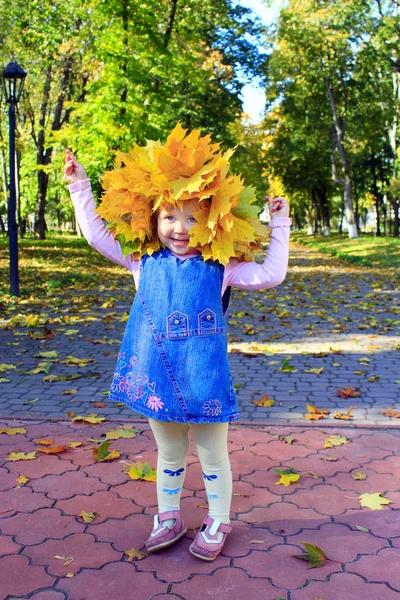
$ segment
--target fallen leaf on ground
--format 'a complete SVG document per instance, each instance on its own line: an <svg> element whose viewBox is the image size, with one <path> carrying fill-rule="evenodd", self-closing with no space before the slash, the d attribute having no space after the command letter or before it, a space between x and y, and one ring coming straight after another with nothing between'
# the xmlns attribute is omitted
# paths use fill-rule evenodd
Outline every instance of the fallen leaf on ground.
<svg viewBox="0 0 400 600"><path fill-rule="evenodd" d="M61 391L61 395L72 395L77 393L77 389L72 389L68 390L64 390L62 393Z"/></svg>
<svg viewBox="0 0 400 600"><path fill-rule="evenodd" d="M358 388L346 387L339 390L338 389L338 394L341 398L360 397L360 392Z"/></svg>
<svg viewBox="0 0 400 600"><path fill-rule="evenodd" d="M117 450L113 450L109 451L109 447L111 444L111 442L103 442L100 446L93 448L92 452L94 457L97 462L105 462L115 460L121 456L121 453Z"/></svg>
<svg viewBox="0 0 400 600"><path fill-rule="evenodd" d="M36 453L34 450L33 452L26 454L23 452L10 452L7 457L8 460L12 461L27 460L31 460L36 459Z"/></svg>
<svg viewBox="0 0 400 600"><path fill-rule="evenodd" d="M325 440L324 444L324 448L330 448L342 445L348 443L349 439L344 436L335 435L331 435Z"/></svg>
<svg viewBox="0 0 400 600"><path fill-rule="evenodd" d="M389 417L400 418L400 412L393 409L393 408L389 408L384 411L380 411L383 415Z"/></svg>
<svg viewBox="0 0 400 600"><path fill-rule="evenodd" d="M8 427L10 428L0 428L0 434L6 434L12 436L18 434L22 434L27 433L27 429L23 428L12 428Z"/></svg>
<svg viewBox="0 0 400 600"><path fill-rule="evenodd" d="M72 419L72 422L82 421L91 424L97 424L101 423L107 419L104 417L98 417L94 415L89 415L87 416L77 416Z"/></svg>
<svg viewBox="0 0 400 600"><path fill-rule="evenodd" d="M355 480L364 480L368 477L366 475L360 472L357 472L351 476Z"/></svg>
<svg viewBox="0 0 400 600"><path fill-rule="evenodd" d="M17 482L23 485L31 480L29 479L31 478L26 477L28 476L20 475L16 480Z"/></svg>
<svg viewBox="0 0 400 600"><path fill-rule="evenodd" d="M269 395L265 395L260 398L260 399L251 401L257 406L264 407L270 407L274 406L276 402L272 399L267 396Z"/></svg>
<svg viewBox="0 0 400 600"><path fill-rule="evenodd" d="M314 405L306 405L306 408L308 412L306 415L306 420L318 420L323 419L325 415L329 414L329 410L327 409L322 409L322 410L318 408Z"/></svg>
<svg viewBox="0 0 400 600"><path fill-rule="evenodd" d="M63 566L68 566L74 561L74 557L70 557L59 555L54 555L53 557L54 559L65 560Z"/></svg>
<svg viewBox="0 0 400 600"><path fill-rule="evenodd" d="M63 452L67 450L69 446L65 445L60 445L58 446L54 446L41 448L37 448L38 451L47 454L58 454Z"/></svg>
<svg viewBox="0 0 400 600"><path fill-rule="evenodd" d="M136 548L132 547L132 548L126 551L124 551L124 556L125 554L128 558L127 557L127 562L133 562L133 560L141 560L147 556L148 556L148 553L142 551Z"/></svg>
<svg viewBox="0 0 400 600"><path fill-rule="evenodd" d="M307 370L304 370L305 373L309 373L319 375L324 371L324 367L319 367L321 368L311 368Z"/></svg>
<svg viewBox="0 0 400 600"><path fill-rule="evenodd" d="M359 496L359 498L361 507L367 507L373 510L384 510L383 506L393 502L388 499L383 498L380 493L365 493Z"/></svg>
<svg viewBox="0 0 400 600"><path fill-rule="evenodd" d="M140 480L149 481L153 482L156 481L156 472L151 466L148 462L144 463L138 462L133 463L135 464L130 465L126 465L123 470L123 471L127 473L131 479L136 480Z"/></svg>
<svg viewBox="0 0 400 600"><path fill-rule="evenodd" d="M316 546L305 542L300 543L306 548L307 552L301 555L292 555L295 557L308 562L308 569L315 568L322 566L324 562L327 557L323 550Z"/></svg>
<svg viewBox="0 0 400 600"><path fill-rule="evenodd" d="M300 476L296 471L290 468L289 469L283 470L278 469L274 469L274 473L275 472L280 475L280 477L279 481L275 482L275 485L281 484L287 487L292 483L296 482L299 480Z"/></svg>
<svg viewBox="0 0 400 600"><path fill-rule="evenodd" d="M95 512L91 513L84 510L82 510L80 514L77 516L79 517L86 523L92 523L99 515L99 513Z"/></svg>
<svg viewBox="0 0 400 600"><path fill-rule="evenodd" d="M336 419L345 420L349 420L353 419L353 415L351 413L351 409L349 408L346 413L341 412L336 410L332 416L332 418Z"/></svg>
<svg viewBox="0 0 400 600"><path fill-rule="evenodd" d="M49 446L53 445L54 444L54 440L46 439L42 439L40 440L35 440L35 443L40 445Z"/></svg>
<svg viewBox="0 0 400 600"><path fill-rule="evenodd" d="M52 351L48 351L40 352L36 354L34 354L34 357L43 358L57 358L59 355L57 351L53 350Z"/></svg>

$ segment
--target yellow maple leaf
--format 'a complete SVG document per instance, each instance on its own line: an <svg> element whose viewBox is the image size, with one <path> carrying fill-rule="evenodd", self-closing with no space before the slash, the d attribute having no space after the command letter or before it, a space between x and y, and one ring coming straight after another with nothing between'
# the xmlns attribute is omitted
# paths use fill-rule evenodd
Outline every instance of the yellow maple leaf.
<svg viewBox="0 0 400 600"><path fill-rule="evenodd" d="M14 428L10 427L8 428L0 428L0 434L6 434L12 436L18 434L22 434L27 432L28 431L24 428Z"/></svg>
<svg viewBox="0 0 400 600"><path fill-rule="evenodd" d="M141 480L155 482L156 480L156 471L152 468L148 462L144 463L139 462L135 462L135 463L131 465L127 465L123 470L128 474L131 479L136 480Z"/></svg>
<svg viewBox="0 0 400 600"><path fill-rule="evenodd" d="M146 146L140 147L136 143L128 153L117 153L114 170L105 174L102 182L105 193L97 212L106 220L113 235L120 241L124 254L132 253L135 259L146 253L151 254L161 248L152 214L162 205L168 203L182 207L182 202L195 199L200 201L207 199L208 205L201 215L196 215L197 223L191 230L191 246L199 250L205 259L211 258L225 265L232 256L246 260L253 257L254 253L267 238L268 230L257 219L258 209L254 202L255 198L254 189L245 187L241 177L237 175L229 175L229 162L235 149L221 152L219 143L213 145L210 135L200 136L200 129L188 133L179 122L169 135L164 145L147 139Z"/></svg>
<svg viewBox="0 0 400 600"><path fill-rule="evenodd" d="M348 443L349 440L346 437L337 435L332 435L324 441L324 448L330 448Z"/></svg>
<svg viewBox="0 0 400 600"><path fill-rule="evenodd" d="M30 478L26 477L28 476L20 475L17 479L16 477L16 481L21 484L24 484L30 481Z"/></svg>
<svg viewBox="0 0 400 600"><path fill-rule="evenodd" d="M33 452L26 454L23 452L10 452L7 457L7 460L13 461L26 460L32 460L36 458L36 453L34 450Z"/></svg>
<svg viewBox="0 0 400 600"><path fill-rule="evenodd" d="M94 415L83 416L79 415L72 419L72 422L82 421L86 423L93 424L97 424L101 423L107 419L104 417L98 417Z"/></svg>
<svg viewBox="0 0 400 600"><path fill-rule="evenodd" d="M146 557L148 554L134 547L131 548L131 549L124 551L124 555L128 556L127 557L127 562L131 562L134 560L140 560Z"/></svg>
<svg viewBox="0 0 400 600"><path fill-rule="evenodd" d="M265 395L260 398L260 399L251 401L257 406L266 407L271 407L275 405L275 400L269 398L268 395Z"/></svg>
<svg viewBox="0 0 400 600"><path fill-rule="evenodd" d="M382 505L386 505L393 502L383 497L382 498L381 493L365 493L360 495L358 499L360 500L360 505L363 507L367 507L373 510L384 510Z"/></svg>
<svg viewBox="0 0 400 600"><path fill-rule="evenodd" d="M279 481L275 482L276 485L281 484L282 484L287 487L288 486L292 483L296 482L300 479L300 474L282 474Z"/></svg>

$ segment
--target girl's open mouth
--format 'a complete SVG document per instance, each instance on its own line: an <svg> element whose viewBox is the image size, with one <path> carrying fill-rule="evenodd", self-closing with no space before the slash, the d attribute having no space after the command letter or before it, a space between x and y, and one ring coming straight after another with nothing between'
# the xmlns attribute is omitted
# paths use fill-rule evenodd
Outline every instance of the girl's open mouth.
<svg viewBox="0 0 400 600"><path fill-rule="evenodd" d="M189 238L182 239L170 238L173 243L176 247L183 247L187 246L189 242Z"/></svg>

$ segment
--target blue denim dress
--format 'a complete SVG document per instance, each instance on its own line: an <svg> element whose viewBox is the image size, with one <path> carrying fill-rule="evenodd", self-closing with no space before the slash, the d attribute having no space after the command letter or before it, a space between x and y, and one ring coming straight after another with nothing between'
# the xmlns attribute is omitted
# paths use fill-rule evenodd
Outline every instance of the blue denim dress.
<svg viewBox="0 0 400 600"><path fill-rule="evenodd" d="M221 294L224 267L216 262L204 261L200 254L181 261L166 248L150 256L146 255L141 259L139 288L134 299L120 351L109 398L123 403L140 413L157 420L190 423L212 423L232 421L239 418L236 399L228 361L226 331L226 319L223 313Z"/></svg>

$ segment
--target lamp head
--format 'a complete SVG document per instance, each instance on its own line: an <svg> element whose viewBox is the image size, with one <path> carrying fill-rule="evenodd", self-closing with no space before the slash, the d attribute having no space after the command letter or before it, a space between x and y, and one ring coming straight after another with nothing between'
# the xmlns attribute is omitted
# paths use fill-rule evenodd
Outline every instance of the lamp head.
<svg viewBox="0 0 400 600"><path fill-rule="evenodd" d="M20 99L23 89L24 81L27 74L16 62L10 62L4 69L2 73L2 78L5 97L7 103L18 103Z"/></svg>

